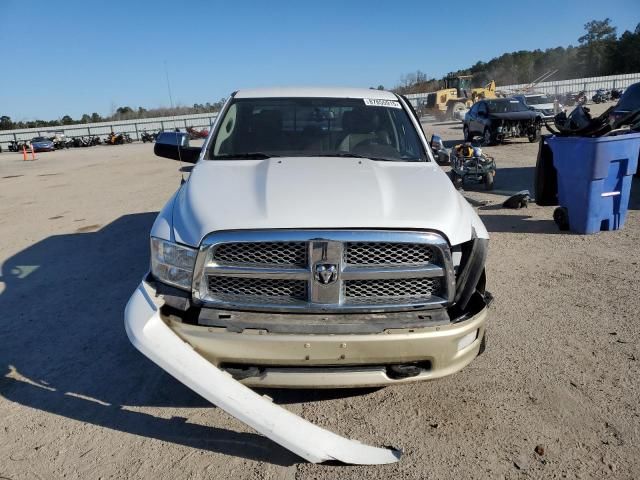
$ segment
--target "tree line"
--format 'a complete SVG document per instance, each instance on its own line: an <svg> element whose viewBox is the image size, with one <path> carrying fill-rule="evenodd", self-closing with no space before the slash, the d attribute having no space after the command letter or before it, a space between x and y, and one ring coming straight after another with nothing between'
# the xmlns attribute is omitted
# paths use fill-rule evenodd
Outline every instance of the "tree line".
<svg viewBox="0 0 640 480"><path fill-rule="evenodd" d="M627 30L618 36L616 27L612 25L610 18L602 20L592 20L584 25L585 34L578 38L578 46L559 47L542 50L523 50L504 54L487 62L479 61L473 66L450 73L449 75L472 75L473 87L480 87L494 80L500 85L524 84L529 83L549 71L558 70L549 80L559 80L640 72L640 22L633 32ZM427 74L419 70L401 77L400 82L393 90L400 94L429 92L443 87L442 81L434 78L428 78Z"/></svg>
<svg viewBox="0 0 640 480"><path fill-rule="evenodd" d="M201 113L209 113L219 111L224 103L225 98L217 102L200 104L197 103L190 107L186 106L163 107L148 109L141 107L135 109L128 106L124 106L116 108L112 108L112 114L103 117L96 112L89 114L84 114L76 120L67 114L58 119L52 120L14 121L8 116L0 116L0 130L6 130L27 128L52 127L76 124L151 118L167 116L174 116Z"/></svg>

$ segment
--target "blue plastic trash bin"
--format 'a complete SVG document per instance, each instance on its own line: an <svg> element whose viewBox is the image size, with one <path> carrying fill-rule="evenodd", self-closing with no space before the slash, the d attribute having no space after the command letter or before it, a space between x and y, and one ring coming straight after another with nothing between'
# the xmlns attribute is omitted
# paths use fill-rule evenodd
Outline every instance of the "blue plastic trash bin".
<svg viewBox="0 0 640 480"><path fill-rule="evenodd" d="M592 138L578 137L549 137L547 141L553 153L553 163L558 173L558 198L560 206L566 208L568 214L569 228L576 233L589 234L604 230L614 230L623 228L627 212L633 174L636 172L640 148L640 133Z"/></svg>

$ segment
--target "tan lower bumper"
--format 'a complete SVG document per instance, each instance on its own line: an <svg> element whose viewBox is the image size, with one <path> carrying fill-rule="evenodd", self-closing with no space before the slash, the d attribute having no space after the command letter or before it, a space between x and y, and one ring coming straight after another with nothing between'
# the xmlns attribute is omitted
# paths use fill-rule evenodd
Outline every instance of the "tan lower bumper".
<svg viewBox="0 0 640 480"><path fill-rule="evenodd" d="M227 363L260 367L260 375L242 380L247 385L258 387L307 388L329 388L377 386L439 378L456 372L466 366L477 356L485 330L487 312L486 308L470 319L451 325L389 331L379 334L345 335L309 335L275 334L257 331L238 333L230 332L223 328L190 325L166 319L167 323L172 330L204 357L217 366ZM413 362L430 362L430 368L422 370L417 376L401 379L393 379L387 375L385 365L411 363ZM473 332L477 332L473 342L459 349L459 341L467 336L474 337Z"/></svg>

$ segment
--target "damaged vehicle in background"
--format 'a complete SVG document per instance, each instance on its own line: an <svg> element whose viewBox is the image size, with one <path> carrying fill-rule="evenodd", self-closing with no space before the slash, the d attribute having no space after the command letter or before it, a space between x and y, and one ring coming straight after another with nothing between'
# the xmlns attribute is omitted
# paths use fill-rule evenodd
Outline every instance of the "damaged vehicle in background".
<svg viewBox="0 0 640 480"><path fill-rule="evenodd" d="M530 142L536 142L540 138L542 123L542 117L540 113L531 110L519 100L512 98L502 98L478 101L466 114L463 125L464 140L470 142L477 136L482 136L483 145L495 145L509 138L527 137Z"/></svg>
<svg viewBox="0 0 640 480"><path fill-rule="evenodd" d="M407 100L390 92L364 89L313 88L248 89L234 93L221 111L203 147L191 147L186 133L163 132L154 146L157 155L195 164L190 175L158 215L150 233L151 268L129 300L124 320L130 341L149 358L199 394L273 440L313 463L336 459L346 463L389 463L399 459L399 451L366 446L326 431L281 408L246 387L323 388L385 386L441 378L463 369L484 349L489 293L484 289L488 233L475 211L453 186L445 173L435 162L419 122Z"/></svg>
<svg viewBox="0 0 640 480"><path fill-rule="evenodd" d="M558 111L555 111L554 100L552 97L544 94L522 94L520 95L513 95L515 99L519 100L531 110L537 112L542 116L543 120L549 120L553 119L554 115L560 111L563 107L563 105L559 103L557 107Z"/></svg>

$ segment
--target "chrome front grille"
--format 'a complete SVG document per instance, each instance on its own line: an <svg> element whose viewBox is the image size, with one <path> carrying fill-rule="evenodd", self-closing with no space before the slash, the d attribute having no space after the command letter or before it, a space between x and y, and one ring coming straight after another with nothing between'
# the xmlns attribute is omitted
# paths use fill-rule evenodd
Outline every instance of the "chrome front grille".
<svg viewBox="0 0 640 480"><path fill-rule="evenodd" d="M344 248L344 262L351 265L375 266L384 265L405 265L426 264L432 261L433 255L432 246L424 244L398 243L382 242L383 243L360 242L348 242Z"/></svg>
<svg viewBox="0 0 640 480"><path fill-rule="evenodd" d="M210 275L208 278L208 289L211 294L217 297L224 297L229 300L233 297L237 297L241 300L244 297L265 297L266 300L273 301L288 302L294 300L305 300L306 296L306 282L299 280L249 278Z"/></svg>
<svg viewBox="0 0 640 480"><path fill-rule="evenodd" d="M221 264L231 264L252 266L253 265L284 266L295 266L302 267L306 266L306 244L303 242L264 242L258 243L241 242L220 245L216 250L214 256L214 260Z"/></svg>
<svg viewBox="0 0 640 480"><path fill-rule="evenodd" d="M346 299L357 298L385 298L389 297L398 298L429 298L432 294L439 294L440 282L438 278L403 278L399 279L348 280L344 282L345 293Z"/></svg>
<svg viewBox="0 0 640 480"><path fill-rule="evenodd" d="M194 278L193 292L194 302L207 306L253 310L303 311L315 312L365 310L379 311L437 307L450 303L453 299L455 287L454 275L449 247L443 237L432 232L362 231L264 230L260 231L220 232L206 236L198 256Z"/></svg>

